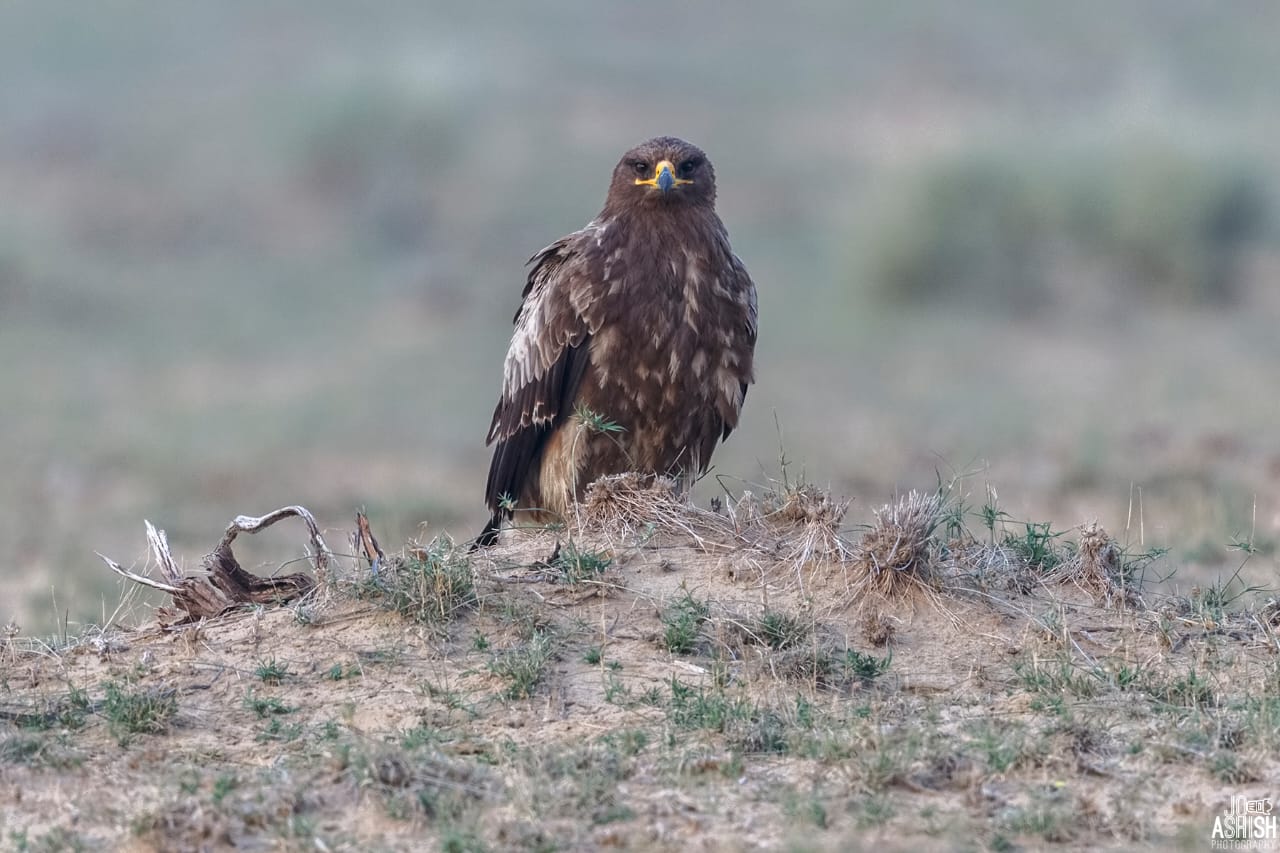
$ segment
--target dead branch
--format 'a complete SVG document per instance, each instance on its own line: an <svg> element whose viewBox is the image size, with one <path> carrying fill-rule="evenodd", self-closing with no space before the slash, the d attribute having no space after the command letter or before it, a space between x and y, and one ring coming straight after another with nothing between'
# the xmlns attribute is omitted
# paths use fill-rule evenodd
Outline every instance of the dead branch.
<svg viewBox="0 0 1280 853"><path fill-rule="evenodd" d="M169 593L178 609L173 611L161 607L161 621L167 626L213 617L241 604L282 604L306 594L315 587L317 581L307 574L299 573L273 578L262 578L244 570L234 556L230 546L240 532L256 533L287 517L300 517L308 527L317 577L323 580L331 555L311 512L300 506L288 506L261 517L238 516L229 525L217 547L203 561L204 574L183 575L172 558L165 533L146 521L147 539L152 555L164 577L161 581L127 570L104 555L98 554L113 571L137 583Z"/></svg>
<svg viewBox="0 0 1280 853"><path fill-rule="evenodd" d="M366 515L362 510L356 514L357 531L352 534L352 541L355 551L362 552L370 564L372 574L377 575L386 558L384 553L372 531Z"/></svg>
<svg viewBox="0 0 1280 853"><path fill-rule="evenodd" d="M281 508L259 518L244 516L237 516L228 527L221 542L215 552L224 549L228 550L239 532L256 533L287 517L295 516L303 520L309 530L311 543L314 549L313 558L318 576L322 578L327 568L331 554L321 535L317 524L311 513L302 506L295 505Z"/></svg>

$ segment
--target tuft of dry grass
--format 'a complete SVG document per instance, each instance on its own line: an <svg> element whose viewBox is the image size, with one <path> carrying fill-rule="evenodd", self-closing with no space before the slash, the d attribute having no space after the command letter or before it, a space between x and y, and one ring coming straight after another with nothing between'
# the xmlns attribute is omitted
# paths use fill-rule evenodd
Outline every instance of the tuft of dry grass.
<svg viewBox="0 0 1280 853"><path fill-rule="evenodd" d="M763 530L770 532L775 540L775 552L795 568L820 560L843 562L851 557L853 550L840 533L840 527L851 503L850 499L837 499L829 492L809 484L799 485L770 490L758 498L747 492L737 504L737 511Z"/></svg>
<svg viewBox="0 0 1280 853"><path fill-rule="evenodd" d="M678 482L672 478L634 472L600 477L588 486L582 505L584 524L615 526L624 525L630 529L639 529L653 522L658 508L668 503L683 507Z"/></svg>
<svg viewBox="0 0 1280 853"><path fill-rule="evenodd" d="M852 546L841 536L840 526L851 502L809 484L766 488L759 496L750 491L708 510L689 503L675 479L632 472L598 479L587 489L576 535L627 539L635 545L654 545L668 541L694 544L702 552L724 554L764 565L782 565L794 571L816 563L845 563L853 554Z"/></svg>
<svg viewBox="0 0 1280 853"><path fill-rule="evenodd" d="M1107 605L1134 603L1137 594L1126 582L1123 551L1119 545L1096 520L1081 526L1075 555L1061 564L1052 575L1056 581L1073 583Z"/></svg>
<svg viewBox="0 0 1280 853"><path fill-rule="evenodd" d="M369 575L356 584L358 595L374 600L416 622L432 624L445 624L477 606L479 600L473 571L466 553L447 537L438 537L427 544L410 543L402 556L388 560L379 573Z"/></svg>
<svg viewBox="0 0 1280 853"><path fill-rule="evenodd" d="M895 503L889 503L874 511L874 521L854 549L852 564L856 589L886 597L901 597L912 592L930 588L933 582L934 533L940 522L944 499L939 494L926 494L913 490Z"/></svg>

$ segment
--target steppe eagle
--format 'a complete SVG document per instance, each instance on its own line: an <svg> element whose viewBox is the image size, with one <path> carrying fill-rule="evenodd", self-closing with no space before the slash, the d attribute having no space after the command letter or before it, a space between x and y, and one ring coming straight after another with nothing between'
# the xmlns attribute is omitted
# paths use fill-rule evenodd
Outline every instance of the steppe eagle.
<svg viewBox="0 0 1280 853"><path fill-rule="evenodd" d="M537 523L565 520L596 477L629 471L669 475L687 484L707 469L714 447L735 428L753 373L753 356L757 335L757 296L747 270L731 249L726 229L715 211L716 184L712 165L701 149L676 137L657 137L628 150L615 167L603 209L591 223L534 254L505 362L502 388L485 444L495 445L484 497L493 516L476 544L492 545L502 522L514 516Z"/></svg>

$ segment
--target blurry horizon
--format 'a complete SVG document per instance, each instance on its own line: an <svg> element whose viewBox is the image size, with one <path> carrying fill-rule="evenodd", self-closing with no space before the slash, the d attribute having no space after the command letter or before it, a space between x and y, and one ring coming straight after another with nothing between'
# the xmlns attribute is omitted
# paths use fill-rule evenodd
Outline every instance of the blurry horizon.
<svg viewBox="0 0 1280 853"><path fill-rule="evenodd" d="M733 12L672 3L636 9L596 4L253 4L12 4L0 9L0 231L0 501L0 619L45 632L59 618L100 621L119 595L94 550L127 564L145 556L142 519L151 519L193 569L232 517L301 502L315 513L338 548L361 506L389 551L413 535L471 537L484 519L485 435L529 255L596 215L617 157L648 136L678 134L704 148L717 168L719 213L760 291L759 371L739 429L720 450L697 496L752 487L787 472L854 498L851 530L896 494L964 475L962 490L980 507L993 487L1011 517L1066 528L1095 518L1133 547L1170 547L1164 566L1197 583L1232 573L1252 546L1244 578L1275 585L1280 524L1280 409L1267 389L1280 364L1277 224L1280 6L1194 2L909 4L737 4ZM303 537L278 529L245 543L246 565L287 560Z"/></svg>

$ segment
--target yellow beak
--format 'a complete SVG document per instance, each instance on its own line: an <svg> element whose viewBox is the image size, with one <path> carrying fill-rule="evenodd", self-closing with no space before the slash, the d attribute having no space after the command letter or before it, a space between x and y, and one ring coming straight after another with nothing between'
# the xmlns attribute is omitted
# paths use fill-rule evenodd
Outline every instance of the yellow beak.
<svg viewBox="0 0 1280 853"><path fill-rule="evenodd" d="M693 183L693 181L675 177L675 168L669 160L663 160L656 164L653 177L646 179L635 179L635 185L654 187L666 193L677 187Z"/></svg>

